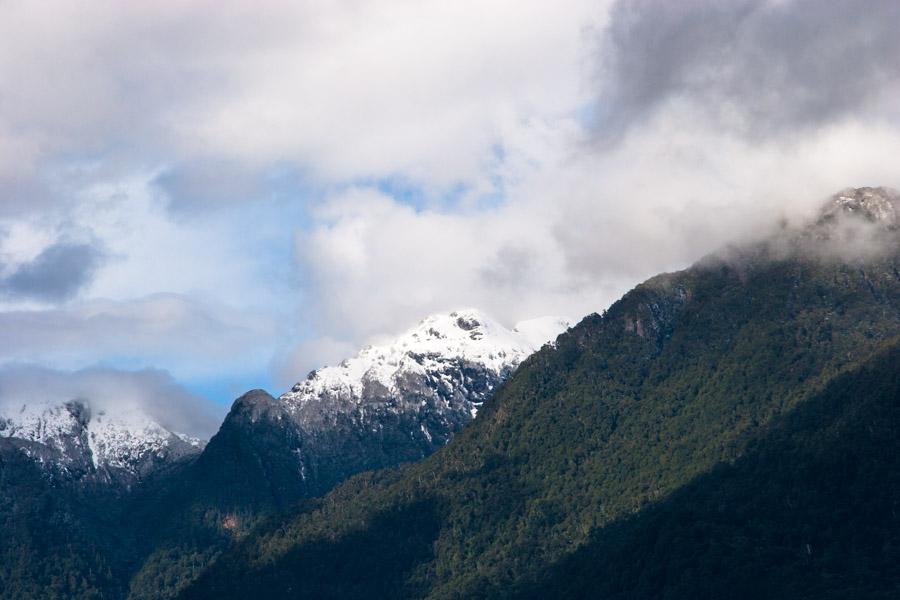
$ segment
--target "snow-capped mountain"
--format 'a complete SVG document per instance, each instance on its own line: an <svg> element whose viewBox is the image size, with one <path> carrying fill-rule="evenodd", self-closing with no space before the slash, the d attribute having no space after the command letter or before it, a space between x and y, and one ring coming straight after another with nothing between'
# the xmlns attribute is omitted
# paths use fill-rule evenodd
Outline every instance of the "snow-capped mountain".
<svg viewBox="0 0 900 600"><path fill-rule="evenodd" d="M316 370L280 397L292 413L305 422L326 418L328 414L358 412L361 419L375 406L384 405L407 411L429 404L434 410L460 412L474 416L481 401L524 359L567 328L568 320L555 317L547 317L521 322L510 330L475 308L444 314L432 315L422 320L418 325L387 344L366 347L356 356L337 365Z"/></svg>
<svg viewBox="0 0 900 600"><path fill-rule="evenodd" d="M340 364L318 369L277 399L258 389L239 398L197 465L216 483L209 486L233 489L250 481L256 482L246 494L263 495L279 504L297 496L318 495L355 473L420 459L447 443L455 433L475 417L478 408L525 358L564 331L570 323L565 319L550 317L523 322L510 329L474 308L427 317L410 330L387 343L370 346ZM235 483L230 478L240 470L242 481ZM244 465L239 469L229 462L237 458Z"/></svg>
<svg viewBox="0 0 900 600"><path fill-rule="evenodd" d="M168 430L137 406L114 405L101 409L92 407L89 400L37 400L30 398L19 403L7 398L0 407L0 440L6 448L14 448L37 461L52 475L72 479L88 477L104 480L141 477L161 465L201 451L204 445L204 441Z"/></svg>

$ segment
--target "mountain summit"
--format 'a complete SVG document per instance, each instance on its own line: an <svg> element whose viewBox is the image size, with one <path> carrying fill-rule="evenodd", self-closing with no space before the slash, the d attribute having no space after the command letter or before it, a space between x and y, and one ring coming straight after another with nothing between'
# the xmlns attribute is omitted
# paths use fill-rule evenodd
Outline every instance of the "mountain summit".
<svg viewBox="0 0 900 600"><path fill-rule="evenodd" d="M183 600L302 597L361 598L736 598L894 598L900 582L900 518L897 509L900 463L900 245L895 234L896 197L883 190L863 189L839 193L824 210L821 222L698 263L683 271L658 275L639 285L601 314L590 315L526 361L479 410L478 418L442 450L400 472L351 478L319 502L258 530L224 553L179 597ZM878 251L850 254L855 247ZM821 225L826 235L808 234Z"/></svg>
<svg viewBox="0 0 900 600"><path fill-rule="evenodd" d="M443 440L470 414L474 416L477 408L499 383L524 359L567 328L570 323L564 318L548 317L522 322L510 330L476 308L428 316L416 326L387 344L365 347L358 355L335 366L316 370L281 397L293 415L305 423L330 421L338 413L358 412L358 418L367 419L364 413L381 410L391 412L421 412L427 406L432 413L445 416L440 423L422 423L420 429L430 444L433 435Z"/></svg>
<svg viewBox="0 0 900 600"><path fill-rule="evenodd" d="M245 491L261 505L274 504L280 506L299 497L321 494L354 473L423 458L445 444L476 415L478 408L524 359L569 327L567 319L548 317L523 322L510 329L475 308L432 315L388 343L369 346L337 365L317 369L277 399L258 389L239 398L198 463L198 468L220 481L216 486L235 491L234 482L225 484L235 460L246 466L244 481L255 481ZM247 499L236 496L229 501L238 505ZM247 479L247 473L265 471Z"/></svg>
<svg viewBox="0 0 900 600"><path fill-rule="evenodd" d="M873 223L877 223L892 229L900 226L900 193L892 189L881 187L864 187L860 188L848 188L833 196L830 202L823 207L819 221L822 224L838 220L843 217L850 216L861 218Z"/></svg>
<svg viewBox="0 0 900 600"><path fill-rule="evenodd" d="M106 403L101 407L92 405L91 399L39 398L28 397L18 401L6 398L0 408L0 448L15 450L32 459L51 477L67 481L132 482L163 466L200 452L205 444L203 440L170 430L139 407L123 403Z"/></svg>

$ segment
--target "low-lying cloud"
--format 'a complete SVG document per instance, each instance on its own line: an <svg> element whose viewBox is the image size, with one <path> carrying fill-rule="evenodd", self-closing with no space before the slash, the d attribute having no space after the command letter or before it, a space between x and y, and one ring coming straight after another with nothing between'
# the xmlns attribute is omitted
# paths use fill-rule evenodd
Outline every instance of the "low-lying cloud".
<svg viewBox="0 0 900 600"><path fill-rule="evenodd" d="M136 410L143 412L171 431L207 439L216 431L221 419L221 408L181 387L167 372L159 370L124 371L111 369L97 368L74 371L63 371L39 367L11 365L0 368L0 415L15 413L24 405L59 405L71 400L83 400L94 410L120 414Z"/></svg>

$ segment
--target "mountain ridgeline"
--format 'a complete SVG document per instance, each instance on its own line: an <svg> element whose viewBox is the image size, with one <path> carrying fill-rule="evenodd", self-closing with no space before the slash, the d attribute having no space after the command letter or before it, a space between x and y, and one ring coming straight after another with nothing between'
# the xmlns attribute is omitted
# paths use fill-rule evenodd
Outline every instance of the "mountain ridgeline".
<svg viewBox="0 0 900 600"><path fill-rule="evenodd" d="M444 445L474 417L478 409L520 362L569 326L566 319L544 318L518 323L511 331L474 308L429 317L389 344L365 347L358 355L338 365L317 370L277 399L258 389L237 399L221 428L192 469L191 481L203 480L222 506L284 508L299 498L322 495L352 474L418 460Z"/></svg>
<svg viewBox="0 0 900 600"><path fill-rule="evenodd" d="M259 520L325 492L355 473L421 459L445 444L474 417L478 409L522 360L569 325L565 319L543 318L522 322L510 330L473 308L429 317L405 334L384 345L371 346L337 366L320 368L278 399L258 389L237 399L216 435L206 444L168 431L143 412L111 404L104 410L91 410L90 401L49 398L44 403L6 402L7 412L0 411L0 515L7 534L0 542L0 597L157 598L172 597L224 549L249 531Z"/></svg>
<svg viewBox="0 0 900 600"><path fill-rule="evenodd" d="M12 404L6 395L0 409L0 587L0 598L123 598L127 592L126 574L134 569L135 527L127 509L131 498L150 480L185 469L202 451L203 441L172 431L137 406L112 402L96 407L84 398L48 397L42 398L27 397Z"/></svg>
<svg viewBox="0 0 900 600"><path fill-rule="evenodd" d="M601 598L623 599L772 598L896 598L900 576L900 197L887 189L863 188L839 192L807 226L787 227L759 243L726 249L681 272L659 275L636 287L602 314L589 315L571 329L564 319L544 318L506 328L475 309L431 316L392 342L367 348L339 365L318 369L279 398L255 389L237 400L208 444L168 430L140 414L100 414L86 401L63 399L41 407L23 406L0 416L0 598L108 599Z"/></svg>
<svg viewBox="0 0 900 600"><path fill-rule="evenodd" d="M486 401L476 420L439 452L404 469L357 475L314 503L259 527L224 552L177 597L188 600L232 598L594 598L893 598L900 587L900 361L900 261L896 194L866 188L839 193L813 225L704 260L685 271L657 276L634 289L601 315L592 315L524 362L494 397Z"/></svg>

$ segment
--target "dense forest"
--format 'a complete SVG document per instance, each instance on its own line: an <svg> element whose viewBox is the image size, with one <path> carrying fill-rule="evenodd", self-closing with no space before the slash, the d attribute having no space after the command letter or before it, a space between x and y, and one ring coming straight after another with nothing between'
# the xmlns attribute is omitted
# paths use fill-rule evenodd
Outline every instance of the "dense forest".
<svg viewBox="0 0 900 600"><path fill-rule="evenodd" d="M181 598L396 598L599 597L632 598L804 597L888 597L898 586L897 454L900 279L896 258L850 263L812 257L773 258L749 251L728 260L710 259L684 272L659 276L636 288L602 315L593 315L526 362L472 424L444 450L399 472L383 472L354 478L300 514L267 523L225 552Z"/></svg>

